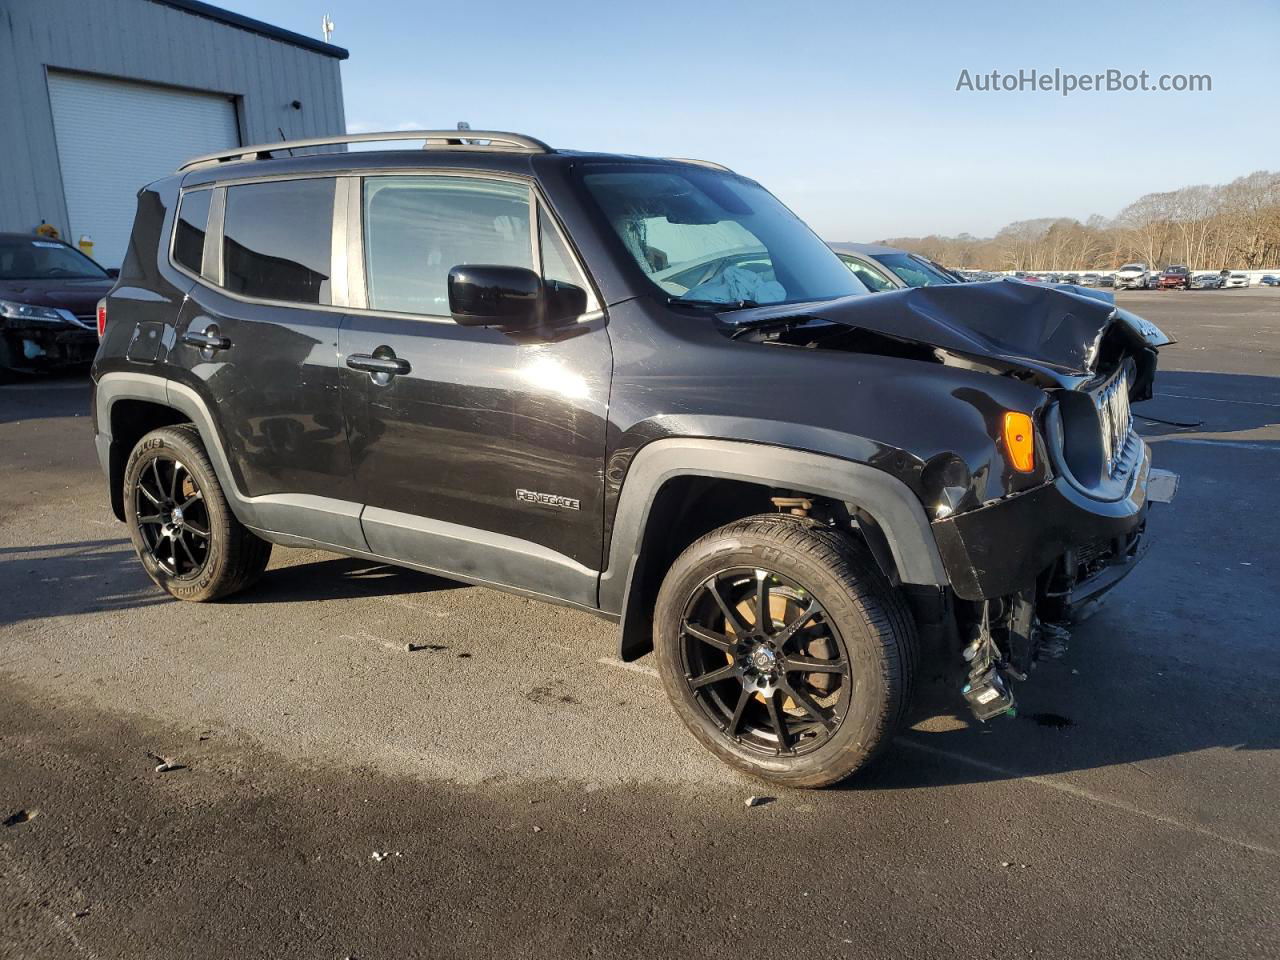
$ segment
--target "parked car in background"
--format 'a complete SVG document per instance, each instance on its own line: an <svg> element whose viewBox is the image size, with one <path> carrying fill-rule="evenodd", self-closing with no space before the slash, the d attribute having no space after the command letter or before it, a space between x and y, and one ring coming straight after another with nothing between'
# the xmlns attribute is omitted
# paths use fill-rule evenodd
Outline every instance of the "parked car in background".
<svg viewBox="0 0 1280 960"><path fill-rule="evenodd" d="M1189 289L1190 281L1190 270L1184 265L1171 265L1161 272L1158 285L1162 289L1171 289L1176 288Z"/></svg>
<svg viewBox="0 0 1280 960"><path fill-rule="evenodd" d="M907 288L907 285L898 276L868 256L849 249L857 245L851 244L835 243L828 244L851 272L872 292L880 292Z"/></svg>
<svg viewBox="0 0 1280 960"><path fill-rule="evenodd" d="M1071 284L1081 284L1081 276L1075 273L1068 273L1062 275L1059 281L1060 282Z"/></svg>
<svg viewBox="0 0 1280 960"><path fill-rule="evenodd" d="M1083 286L1088 286L1093 287L1099 285L1100 279L1099 275L1093 271L1082 275L1080 279L1080 284Z"/></svg>
<svg viewBox="0 0 1280 960"><path fill-rule="evenodd" d="M1158 289L1160 284L1160 273L1156 271L1148 273L1143 284L1143 289Z"/></svg>
<svg viewBox="0 0 1280 960"><path fill-rule="evenodd" d="M0 233L0 382L28 373L91 362L97 347L96 304L114 285L113 275L87 256L64 242L33 234Z"/></svg>
<svg viewBox="0 0 1280 960"><path fill-rule="evenodd" d="M1247 274L1240 272L1232 272L1227 275L1222 284L1223 288L1246 288L1250 286L1250 281Z"/></svg>
<svg viewBox="0 0 1280 960"><path fill-rule="evenodd" d="M1189 289L1214 289L1221 288L1223 284L1222 278L1217 273L1200 273L1198 274L1193 274L1189 283Z"/></svg>
<svg viewBox="0 0 1280 960"><path fill-rule="evenodd" d="M1258 283L1264 286L1280 286L1280 277L1268 274L1263 276Z"/></svg>
<svg viewBox="0 0 1280 960"><path fill-rule="evenodd" d="M921 287L964 282L962 277L921 255L879 244L831 243L830 247L869 288L877 291L913 287Z"/></svg>
<svg viewBox="0 0 1280 960"><path fill-rule="evenodd" d="M1116 281L1114 275L1110 274L1101 274L1099 278L1099 286L1105 288L1114 288L1116 285Z"/></svg>
<svg viewBox="0 0 1280 960"><path fill-rule="evenodd" d="M1115 275L1115 284L1117 288L1141 289L1149 286L1148 281L1150 273L1147 263L1130 263L1121 266Z"/></svg>

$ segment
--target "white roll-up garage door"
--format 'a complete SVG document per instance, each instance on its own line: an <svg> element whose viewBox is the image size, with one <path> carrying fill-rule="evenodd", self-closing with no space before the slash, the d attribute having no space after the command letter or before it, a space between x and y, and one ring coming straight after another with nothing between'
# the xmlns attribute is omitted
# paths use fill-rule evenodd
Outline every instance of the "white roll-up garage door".
<svg viewBox="0 0 1280 960"><path fill-rule="evenodd" d="M93 257L107 267L119 267L125 255L139 187L174 172L181 163L195 155L241 145L234 101L226 96L71 73L49 71L48 83L71 234L64 238L75 245L83 234L94 240Z"/></svg>

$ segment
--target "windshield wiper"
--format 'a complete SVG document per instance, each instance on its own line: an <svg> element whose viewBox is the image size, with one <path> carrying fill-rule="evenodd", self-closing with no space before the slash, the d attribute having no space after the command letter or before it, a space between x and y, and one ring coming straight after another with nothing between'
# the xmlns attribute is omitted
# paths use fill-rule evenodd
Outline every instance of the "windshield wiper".
<svg viewBox="0 0 1280 960"><path fill-rule="evenodd" d="M803 326L809 323L811 318L806 316L785 316L754 319L741 322L732 323L733 331L730 335L730 340L735 340L749 333L765 331L776 332L786 332L796 327Z"/></svg>
<svg viewBox="0 0 1280 960"><path fill-rule="evenodd" d="M668 303L675 304L715 308L718 310L727 311L757 307L761 305L757 302L752 300L720 301L688 299L681 297L668 297Z"/></svg>

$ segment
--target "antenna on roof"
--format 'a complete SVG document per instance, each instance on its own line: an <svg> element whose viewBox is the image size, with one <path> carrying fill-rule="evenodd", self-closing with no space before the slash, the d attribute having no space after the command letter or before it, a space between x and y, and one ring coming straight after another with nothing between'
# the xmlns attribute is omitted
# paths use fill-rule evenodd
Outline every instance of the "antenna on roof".
<svg viewBox="0 0 1280 960"><path fill-rule="evenodd" d="M323 15L321 27L325 42L329 43L335 24L327 13Z"/></svg>

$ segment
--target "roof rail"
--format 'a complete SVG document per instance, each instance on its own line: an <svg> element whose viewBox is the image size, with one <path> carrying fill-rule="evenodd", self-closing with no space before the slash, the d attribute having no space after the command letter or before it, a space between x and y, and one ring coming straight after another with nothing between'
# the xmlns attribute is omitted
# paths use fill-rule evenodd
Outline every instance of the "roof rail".
<svg viewBox="0 0 1280 960"><path fill-rule="evenodd" d="M271 159L274 153L287 150L355 143L390 141L424 141L423 149L439 149L457 151L509 152L527 154L543 154L553 152L548 145L532 137L508 132L476 130L408 130L327 136L307 139L289 140L243 147L198 156L187 161L178 168L178 173L195 168L227 162Z"/></svg>
<svg viewBox="0 0 1280 960"><path fill-rule="evenodd" d="M731 173L733 172L729 167L712 161L690 158L674 157L670 157L665 159L675 162L680 162L693 164Z"/></svg>

